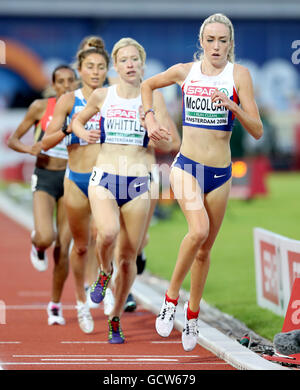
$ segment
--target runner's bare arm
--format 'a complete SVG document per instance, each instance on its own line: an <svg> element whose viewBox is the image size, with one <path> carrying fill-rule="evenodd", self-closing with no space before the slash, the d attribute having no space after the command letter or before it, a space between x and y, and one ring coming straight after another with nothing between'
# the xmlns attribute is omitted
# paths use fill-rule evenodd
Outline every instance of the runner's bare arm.
<svg viewBox="0 0 300 390"><path fill-rule="evenodd" d="M15 131L9 138L7 143L8 147L18 152L23 153L27 153L33 155L38 155L42 149L40 141L31 145L27 145L22 142L21 139L31 128L36 122L40 120L46 108L46 100L38 99L31 103L26 114L24 118Z"/></svg>
<svg viewBox="0 0 300 390"><path fill-rule="evenodd" d="M187 64L176 64L165 71L154 76L144 81L141 86L141 91L144 113L145 111L145 122L147 129L149 137L156 141L163 139L167 139L165 132L160 132L160 126L155 116L155 112L152 112L154 103L153 92L156 89L164 87L169 86L176 83L180 85L185 78L187 70Z"/></svg>
<svg viewBox="0 0 300 390"><path fill-rule="evenodd" d="M47 128L44 136L42 140L42 149L47 150L58 144L66 135L62 131L63 126L67 116L71 112L74 100L74 96L73 92L62 95L60 98L59 98L55 106L53 117Z"/></svg>
<svg viewBox="0 0 300 390"><path fill-rule="evenodd" d="M239 64L235 64L234 77L236 82L237 90L241 106L239 106L231 100L223 93L218 90L216 90L212 96L212 101L214 102L221 101L215 104L216 107L223 106L232 112L240 122L243 127L256 139L259 139L263 133L263 127L255 100L252 80L249 72L247 68Z"/></svg>
<svg viewBox="0 0 300 390"><path fill-rule="evenodd" d="M88 100L86 105L82 111L78 114L74 120L72 127L72 131L80 138L84 139L87 143L95 143L99 140L100 136L100 130L95 130L95 129L87 131L84 126L88 121L92 117L99 112L102 102L103 102L107 92L105 88L99 88L92 93Z"/></svg>

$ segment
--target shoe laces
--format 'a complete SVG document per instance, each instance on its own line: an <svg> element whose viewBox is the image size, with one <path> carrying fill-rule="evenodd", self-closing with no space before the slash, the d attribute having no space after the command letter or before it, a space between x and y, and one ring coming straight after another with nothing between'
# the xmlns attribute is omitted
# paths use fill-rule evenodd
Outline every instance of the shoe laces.
<svg viewBox="0 0 300 390"><path fill-rule="evenodd" d="M120 325L120 319L117 317L115 317L111 320L109 320L109 324L110 332L119 333L123 338L123 333L121 328Z"/></svg>
<svg viewBox="0 0 300 390"><path fill-rule="evenodd" d="M91 291L93 292L98 284L99 285L102 287L103 287L103 292L105 292L107 287L107 285L112 275L112 273L111 273L107 275L102 271L101 271L99 276L96 282L95 281L91 287Z"/></svg>
<svg viewBox="0 0 300 390"><path fill-rule="evenodd" d="M88 306L85 304L80 304L82 305L77 305L78 315L79 320L85 320L85 319L89 320L91 319L91 315Z"/></svg>
<svg viewBox="0 0 300 390"><path fill-rule="evenodd" d="M163 320L169 321L173 320L175 314L176 308L177 307L173 304L169 302L165 302L165 303L160 314L159 315L162 319Z"/></svg>
<svg viewBox="0 0 300 390"><path fill-rule="evenodd" d="M198 319L190 319L192 320L187 320L185 328L183 331L185 332L187 336L191 335L192 336L198 336Z"/></svg>

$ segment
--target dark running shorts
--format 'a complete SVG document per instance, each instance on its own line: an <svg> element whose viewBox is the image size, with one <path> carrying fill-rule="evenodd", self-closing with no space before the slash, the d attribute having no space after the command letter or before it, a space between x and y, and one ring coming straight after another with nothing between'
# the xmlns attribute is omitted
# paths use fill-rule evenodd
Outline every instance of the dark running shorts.
<svg viewBox="0 0 300 390"><path fill-rule="evenodd" d="M33 174L31 178L31 186L32 192L39 191L43 191L47 193L56 199L56 201L63 196L64 190L64 182L65 170L59 170L57 171L38 168L36 167Z"/></svg>

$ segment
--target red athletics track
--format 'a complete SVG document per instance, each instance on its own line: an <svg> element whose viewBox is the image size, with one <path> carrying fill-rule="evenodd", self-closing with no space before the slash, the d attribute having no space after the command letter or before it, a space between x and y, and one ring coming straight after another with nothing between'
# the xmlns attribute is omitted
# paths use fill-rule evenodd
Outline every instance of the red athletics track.
<svg viewBox="0 0 300 390"><path fill-rule="evenodd" d="M31 264L29 256L30 250L30 232L4 215L0 212L0 251L1 257L0 280L0 326L0 369L5 370L189 370L236 370L233 367L198 345L192 352L184 352L181 343L181 333L175 329L167 340L157 335L154 327L155 315L147 311L139 304L136 311L132 313L124 313L122 320L122 327L127 341L122 345L112 345L107 342L107 318L103 313L102 307L91 310L95 323L95 328L93 333L89 335L84 334L78 326L75 306L75 299L73 287L73 276L70 270L62 298L64 316L66 320L66 326L48 326L46 310L50 295L52 272L51 251L48 252L49 262L49 269L43 273L36 271Z"/></svg>

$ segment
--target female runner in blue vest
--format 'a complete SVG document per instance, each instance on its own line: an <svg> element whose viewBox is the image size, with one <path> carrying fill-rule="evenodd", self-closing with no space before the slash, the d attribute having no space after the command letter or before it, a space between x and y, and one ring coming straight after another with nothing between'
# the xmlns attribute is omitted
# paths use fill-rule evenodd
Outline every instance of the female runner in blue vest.
<svg viewBox="0 0 300 390"><path fill-rule="evenodd" d="M87 190L90 176L100 148L99 143L94 145L88 144L71 133L69 129L61 128L66 117L72 118L85 107L87 100L94 90L103 85L108 71L109 57L104 47L104 42L100 39L95 39L88 49L79 50L77 54L77 65L83 87L62 96L57 103L52 120L49 125L42 141L42 146L46 150L52 147L65 137L68 151L68 165L64 182L65 198L65 203L68 219L74 242L70 256L70 260L74 276L78 318L80 329L86 333L91 333L94 328L94 324L86 297L84 285L85 272L90 238L90 231L91 213ZM99 124L99 118L94 116L87 125L88 129L97 128Z"/></svg>
<svg viewBox="0 0 300 390"><path fill-rule="evenodd" d="M196 346L198 334L198 318L200 303L210 264L210 253L223 219L231 187L231 162L230 139L234 117L238 119L243 126L255 139L259 139L264 132L254 97L251 77L247 68L234 63L234 30L231 22L225 15L216 14L207 18L201 26L199 38L203 53L200 58L190 63L174 65L165 71L143 82L142 87L143 107L146 115L145 122L150 139L159 140L164 137L159 125L159 119L153 109L152 94L155 89L177 83L182 88L183 100L182 120L183 124L183 134L180 152L175 159L170 176L170 180L175 195L188 223L188 232L181 243L175 268L159 315L156 321L156 330L163 337L168 337L172 330L180 288L187 273L191 268L191 282L189 302L185 304L185 321L182 336L183 349L191 350Z"/></svg>
<svg viewBox="0 0 300 390"><path fill-rule="evenodd" d="M137 42L130 38L123 38L115 44L112 53L115 69L119 76L117 84L113 85L108 88L99 88L93 93L88 101L85 109L78 114L72 125L73 132L79 137L90 143L98 142L101 133L101 149L91 176L89 187L89 197L93 215L98 232L97 241L97 251L99 264L101 271L98 279L94 284L91 290L91 299L95 302L101 302L105 295L106 286L112 275L114 253L117 246L117 272L115 280L115 305L109 317L109 343L123 343L125 339L120 323L120 319L125 302L136 275L136 256L143 238L150 206L150 197L149 193L150 183L147 149L149 139L146 131L140 123L139 110L141 103L140 87L146 55L143 47ZM156 93L154 97L154 105L167 139L156 143L161 149L168 150L172 148L169 126L169 116L161 93ZM87 132L84 126L88 119L100 111L100 131L94 130Z"/></svg>

